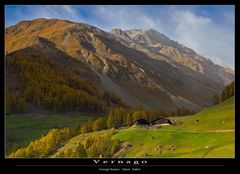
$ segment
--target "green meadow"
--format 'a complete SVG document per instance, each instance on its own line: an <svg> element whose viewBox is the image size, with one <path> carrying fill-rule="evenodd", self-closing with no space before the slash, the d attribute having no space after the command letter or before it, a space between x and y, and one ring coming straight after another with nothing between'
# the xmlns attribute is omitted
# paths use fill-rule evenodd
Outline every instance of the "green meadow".
<svg viewBox="0 0 240 174"><path fill-rule="evenodd" d="M27 145L28 144L33 140L40 138L42 135L47 133L50 129L55 128L60 128L74 126L87 122L88 120L92 118L92 117L80 114L79 113L63 114L41 113L42 114L37 113L35 113L30 114L24 114L8 115L4 118L6 118L5 123L7 125L6 132L6 151L7 153L11 151L13 147L14 144L18 144L17 145L22 147Z"/></svg>
<svg viewBox="0 0 240 174"><path fill-rule="evenodd" d="M130 144L130 147L123 147L121 150L121 157L132 157L167 158L234 158L234 139L235 135L234 126L234 99L233 97L218 105L207 108L192 116L176 117L171 117L172 120L176 121L176 125L163 126L161 129L154 129L138 126L134 126L129 128L119 129L116 134L112 136L112 139L117 139L121 140L123 144ZM56 154L61 151L65 151L70 148L74 149L79 142L84 142L84 140L90 136L99 136L108 132L110 130L106 130L97 132L84 134L77 136L70 140L61 148L56 153Z"/></svg>

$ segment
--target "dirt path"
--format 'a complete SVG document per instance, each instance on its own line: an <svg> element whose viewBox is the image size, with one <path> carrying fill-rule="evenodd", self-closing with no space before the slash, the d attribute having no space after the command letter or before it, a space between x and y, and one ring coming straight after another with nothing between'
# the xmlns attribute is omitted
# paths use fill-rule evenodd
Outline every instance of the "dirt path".
<svg viewBox="0 0 240 174"><path fill-rule="evenodd" d="M172 130L158 130L156 131L163 132L174 132L178 131L181 132L196 133L202 132L205 133L212 133L216 132L214 133L218 133L221 132L219 133L230 132L235 132L235 131L234 129L230 129L216 130L211 130L207 131L203 130L179 130L176 129ZM138 130L143 131L151 131L155 129L143 129L145 130L141 129L129 129L132 131L136 130L140 131Z"/></svg>

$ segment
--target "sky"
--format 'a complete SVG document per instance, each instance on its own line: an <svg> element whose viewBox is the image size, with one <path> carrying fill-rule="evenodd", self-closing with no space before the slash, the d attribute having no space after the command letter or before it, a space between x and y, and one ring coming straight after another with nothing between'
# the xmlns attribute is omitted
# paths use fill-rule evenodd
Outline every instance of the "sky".
<svg viewBox="0 0 240 174"><path fill-rule="evenodd" d="M87 23L106 31L110 31L115 28L119 28L124 30L129 29L147 29L152 28L164 34L170 38L190 48L191 48L199 54L211 60L216 64L234 69L234 49L235 8L233 5L7 5L5 8L5 23L6 27L14 25L23 20L31 20L37 18L55 18L71 20L70 21Z"/></svg>

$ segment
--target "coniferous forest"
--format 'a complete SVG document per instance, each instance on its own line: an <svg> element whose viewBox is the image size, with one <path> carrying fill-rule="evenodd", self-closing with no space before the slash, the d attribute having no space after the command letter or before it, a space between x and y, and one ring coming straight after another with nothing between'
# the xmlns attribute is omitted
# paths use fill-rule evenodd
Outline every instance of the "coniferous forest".
<svg viewBox="0 0 240 174"><path fill-rule="evenodd" d="M15 80L14 87L8 87L6 95L6 112L9 113L15 112L20 113L24 113L28 103L33 104L37 108L49 110L56 112L70 112L74 111L81 112L104 113L107 112L107 108L111 103L123 106L125 105L116 94L107 92L102 92L90 82L85 80L75 73L65 69L52 61L36 55L32 55L22 54L20 51L6 57L6 64L8 72L7 77L9 79L8 74L16 75Z"/></svg>
<svg viewBox="0 0 240 174"><path fill-rule="evenodd" d="M215 105L225 101L231 97L234 96L235 91L234 88L234 81L232 82L225 87L225 88L220 94L214 95L212 99L213 105Z"/></svg>

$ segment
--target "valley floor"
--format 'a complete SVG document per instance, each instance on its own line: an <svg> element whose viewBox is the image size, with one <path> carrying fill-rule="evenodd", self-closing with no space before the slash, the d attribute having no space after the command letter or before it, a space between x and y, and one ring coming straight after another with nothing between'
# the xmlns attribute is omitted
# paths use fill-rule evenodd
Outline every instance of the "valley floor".
<svg viewBox="0 0 240 174"><path fill-rule="evenodd" d="M30 143L32 141L39 138L43 135L47 133L50 129L54 128L58 128L67 127L78 125L86 122L93 117L77 113L61 114L48 113L44 112L45 113L35 113L21 114L17 114L7 115L6 118L5 122L6 126L6 151L7 153L11 152L12 149L15 144L18 146L23 147Z"/></svg>

